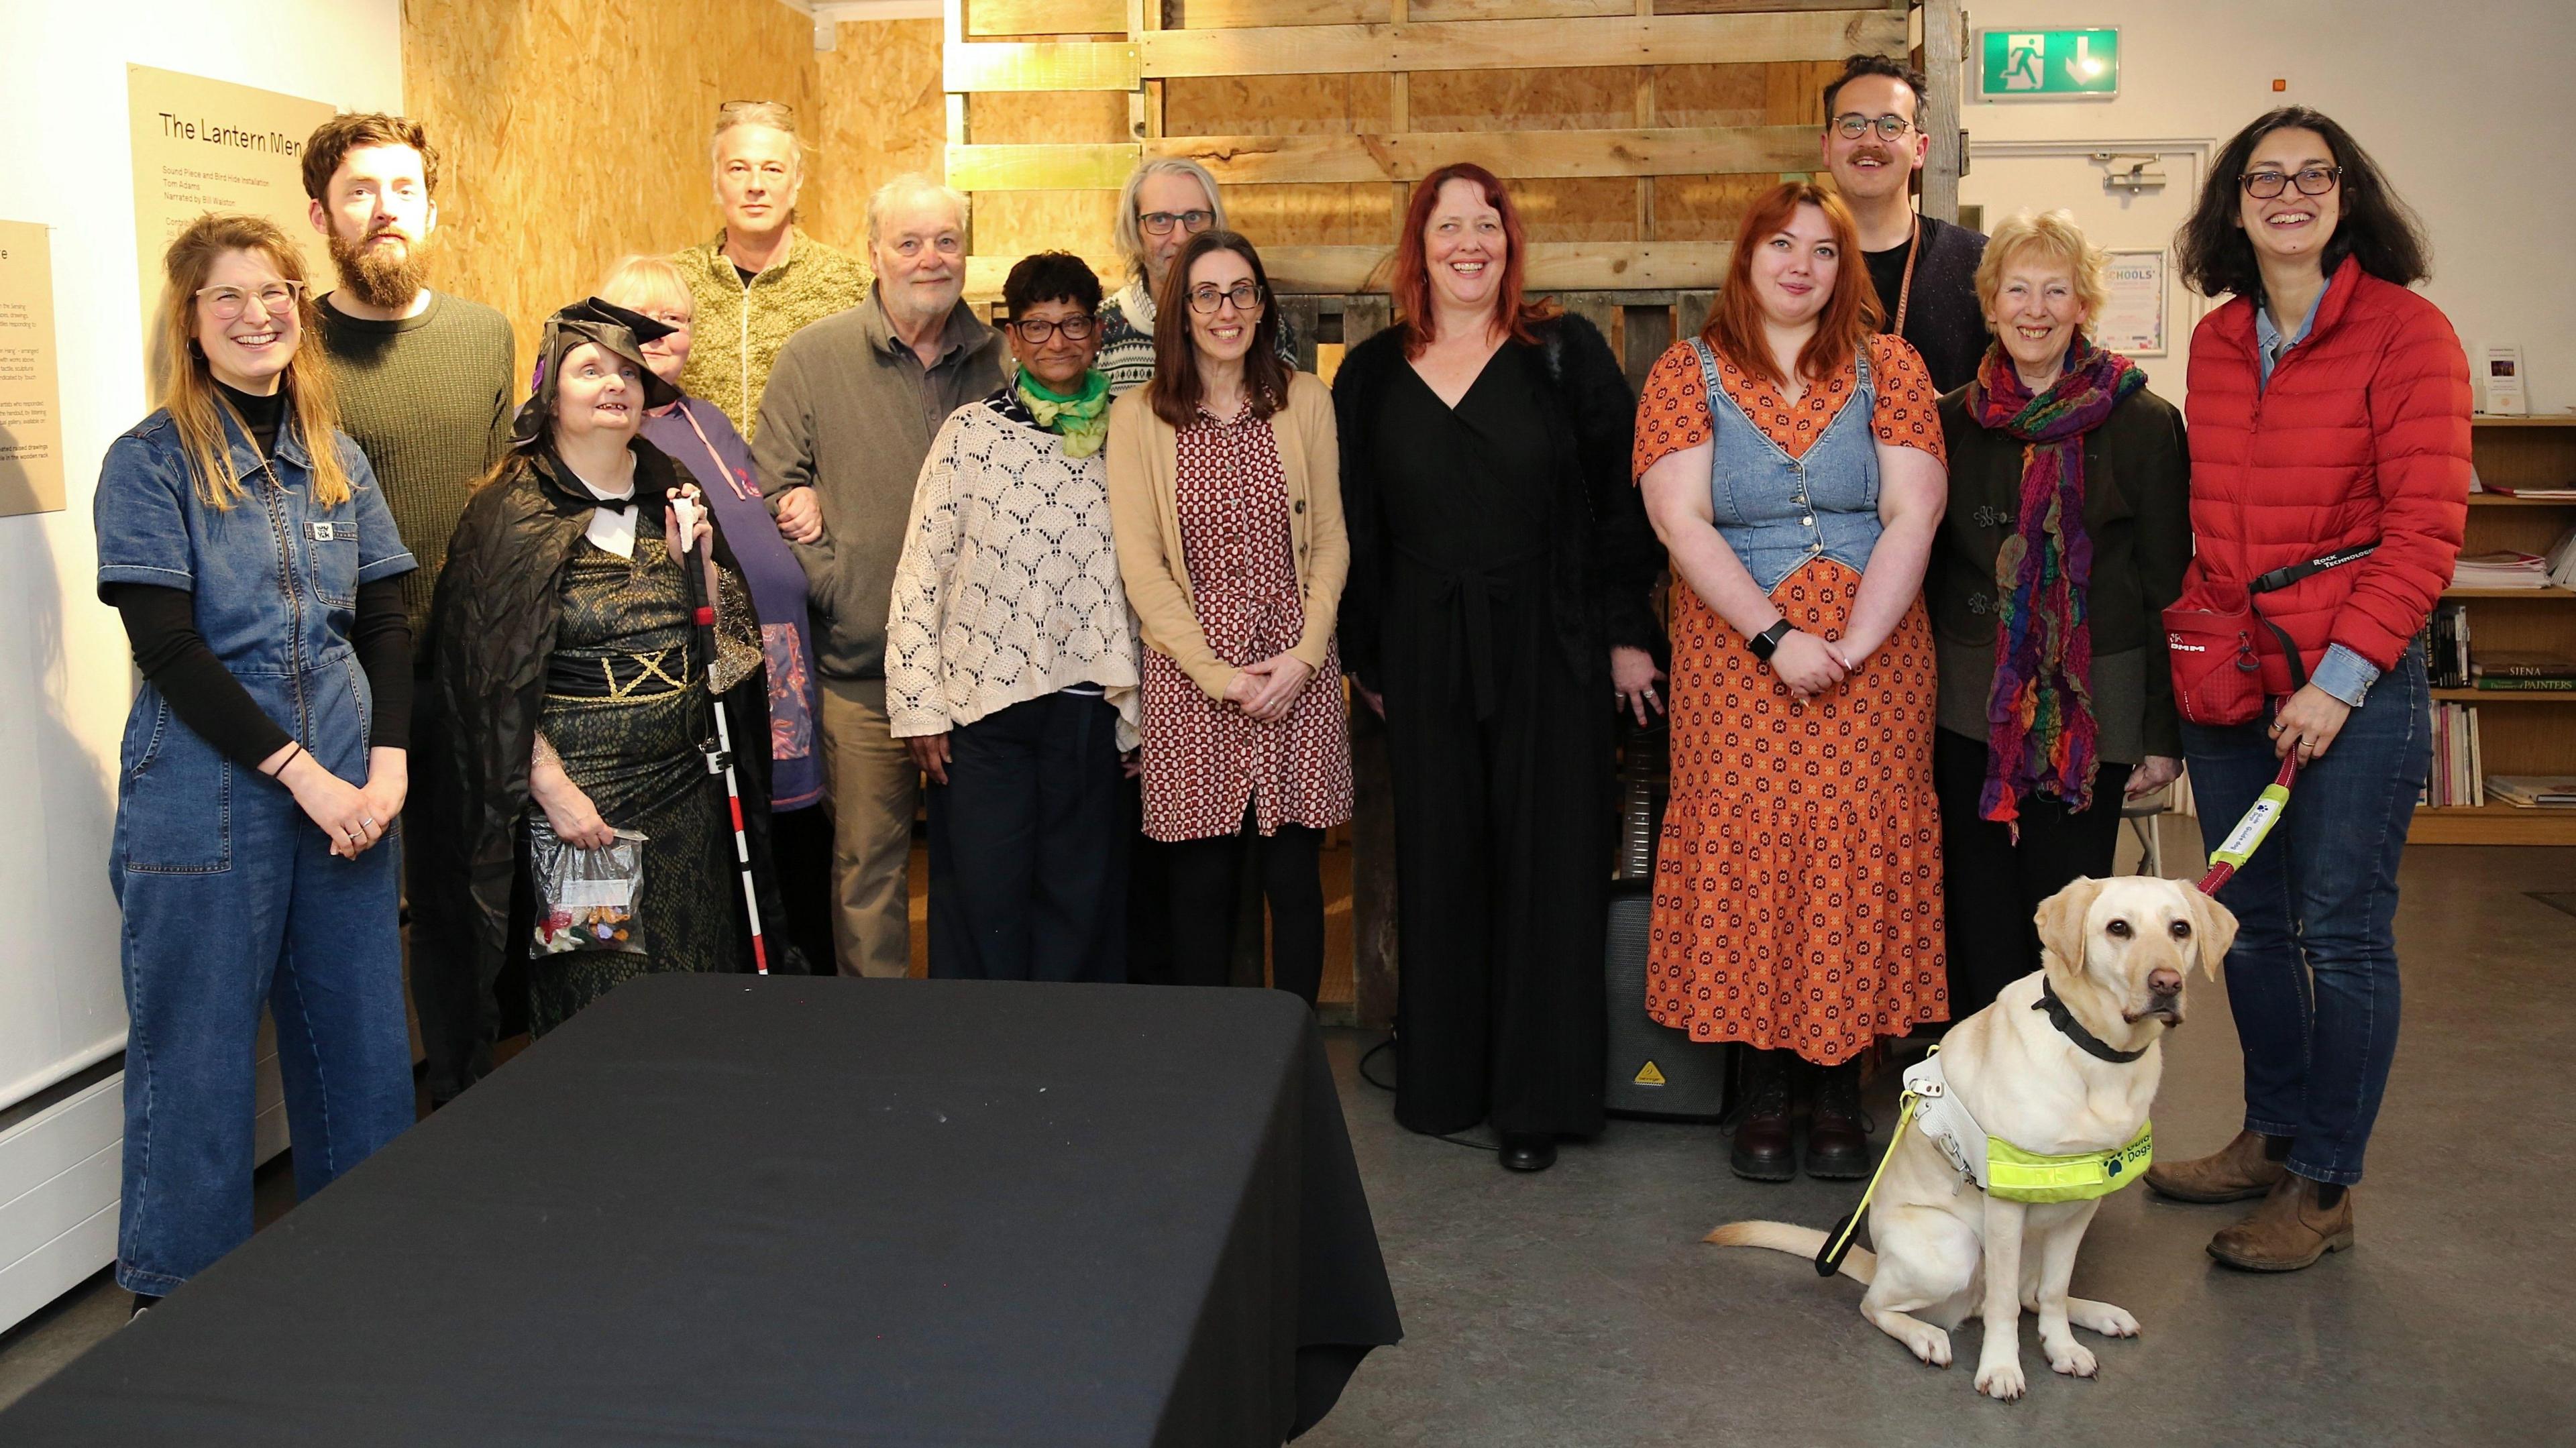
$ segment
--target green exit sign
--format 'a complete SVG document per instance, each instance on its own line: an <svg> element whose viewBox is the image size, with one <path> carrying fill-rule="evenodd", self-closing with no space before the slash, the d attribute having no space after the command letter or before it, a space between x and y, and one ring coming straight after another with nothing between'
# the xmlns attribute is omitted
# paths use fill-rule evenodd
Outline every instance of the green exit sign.
<svg viewBox="0 0 2576 1448"><path fill-rule="evenodd" d="M2010 30L1992 28L1981 32L1979 97L1985 101L2117 96L2119 88L2119 30L2113 29Z"/></svg>

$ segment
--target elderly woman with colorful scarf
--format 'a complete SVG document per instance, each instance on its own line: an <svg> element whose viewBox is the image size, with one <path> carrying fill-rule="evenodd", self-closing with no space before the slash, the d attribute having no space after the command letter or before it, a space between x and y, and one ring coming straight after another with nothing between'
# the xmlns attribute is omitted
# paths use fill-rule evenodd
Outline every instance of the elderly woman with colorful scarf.
<svg viewBox="0 0 2576 1448"><path fill-rule="evenodd" d="M1139 647L1113 544L1105 456L1110 382L1094 365L1101 343L1101 282L1079 257L1052 251L1022 259L1005 279L1006 335L1017 369L1000 390L951 414L933 442L918 481L887 616L886 679L890 726L930 779L930 975L940 978L1125 981L1128 844L1120 757L1139 742Z"/></svg>
<svg viewBox="0 0 2576 1448"><path fill-rule="evenodd" d="M2014 216L1991 235L1974 281L1993 340L1973 381L1940 399L1939 411L1950 458L1950 498L1925 585L1935 632L1939 688L1934 770L1943 823L1951 1020L1964 1019L2041 962L2033 915L2039 903L2076 877L2111 874L2123 801L2152 795L2179 775L2181 746L2160 612L2177 598L2192 549L2184 424L2175 407L2145 390L2145 372L2093 342L2089 327L2107 298L2106 259L2064 211Z"/></svg>

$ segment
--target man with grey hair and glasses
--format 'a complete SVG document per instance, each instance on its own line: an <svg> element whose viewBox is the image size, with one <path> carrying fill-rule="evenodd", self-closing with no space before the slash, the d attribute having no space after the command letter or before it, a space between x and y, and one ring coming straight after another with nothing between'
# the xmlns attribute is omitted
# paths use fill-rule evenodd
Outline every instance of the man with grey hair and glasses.
<svg viewBox="0 0 2576 1448"><path fill-rule="evenodd" d="M1115 227L1115 238L1131 269L1131 281L1104 302L1101 317L1101 346L1096 366L1107 376L1112 394L1124 394L1153 376L1157 296L1174 258L1192 234L1228 224L1217 181L1199 162L1181 157L1152 157L1141 162L1122 191ZM1291 369L1298 367L1298 340L1289 316L1279 316L1278 354Z"/></svg>
<svg viewBox="0 0 2576 1448"><path fill-rule="evenodd" d="M760 480L808 575L815 616L826 788L834 815L833 877L835 950L840 974L900 978L910 967L908 872L911 829L919 798L919 769L905 743L890 734L884 664L887 615L916 483L935 434L951 412L1000 388L1001 335L962 301L967 262L965 197L924 175L905 175L877 190L866 207L866 232L875 279L863 301L800 330L778 350L760 406L753 454Z"/></svg>
<svg viewBox="0 0 2576 1448"><path fill-rule="evenodd" d="M725 222L715 238L673 256L692 294L694 343L681 380L687 394L713 402L746 438L754 437L764 387L782 346L805 325L856 305L866 293L870 273L862 261L813 239L794 221L803 178L803 148L792 107L772 101L729 101L719 112L710 144L713 189Z"/></svg>

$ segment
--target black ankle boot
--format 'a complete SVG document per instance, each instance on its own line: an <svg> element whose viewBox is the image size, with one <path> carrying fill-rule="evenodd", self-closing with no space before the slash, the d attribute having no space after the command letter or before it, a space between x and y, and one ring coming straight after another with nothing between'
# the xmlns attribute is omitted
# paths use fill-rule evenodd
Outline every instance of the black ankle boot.
<svg viewBox="0 0 2576 1448"><path fill-rule="evenodd" d="M1870 1173L1869 1124L1860 1102L1860 1060L1852 1059L1835 1066L1818 1068L1816 1093L1810 1112L1804 1168L1809 1177L1829 1180L1845 1180L1865 1177Z"/></svg>
<svg viewBox="0 0 2576 1448"><path fill-rule="evenodd" d="M1796 1168L1790 1112L1789 1052L1748 1048L1745 1069L1746 1108L1734 1131L1729 1163L1735 1174L1751 1180L1775 1182L1792 1180Z"/></svg>

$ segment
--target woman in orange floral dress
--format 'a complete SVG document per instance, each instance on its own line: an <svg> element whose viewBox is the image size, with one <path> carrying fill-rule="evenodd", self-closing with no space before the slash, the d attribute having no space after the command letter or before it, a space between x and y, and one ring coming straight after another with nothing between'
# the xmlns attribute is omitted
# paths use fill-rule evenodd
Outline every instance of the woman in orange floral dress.
<svg viewBox="0 0 2576 1448"><path fill-rule="evenodd" d="M1810 183L1787 183L1762 196L1748 212L1723 290L1703 335L1669 349L1650 374L1640 406L1634 457L1651 519L1673 558L1672 791L1659 852L1646 1007L1655 1019L1700 1041L1739 1041L1751 1048L1748 1109L1736 1132L1730 1164L1745 1178L1783 1181L1794 1175L1790 1072L1793 1054L1819 1066L1804 1163L1811 1177L1856 1178L1870 1169L1857 1059L1873 1041L1946 1016L1938 808L1930 773L1935 700L1933 646L1919 591L1947 488L1934 389L1916 352L1895 335L1873 335L1882 315L1842 202Z"/></svg>

